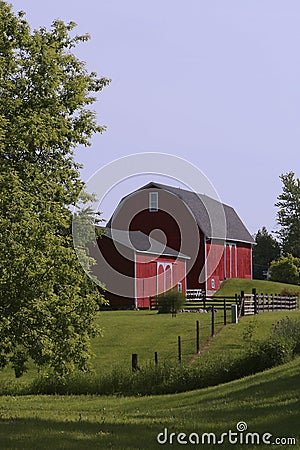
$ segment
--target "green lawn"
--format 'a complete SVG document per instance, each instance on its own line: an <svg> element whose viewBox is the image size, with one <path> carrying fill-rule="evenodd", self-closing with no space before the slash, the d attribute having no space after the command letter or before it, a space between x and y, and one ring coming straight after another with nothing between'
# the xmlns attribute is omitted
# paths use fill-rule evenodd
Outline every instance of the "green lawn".
<svg viewBox="0 0 300 450"><path fill-rule="evenodd" d="M240 420L248 423L248 432L270 433L275 437L297 437L299 443L292 448L300 448L299 414L300 370L300 357L289 363L253 376L215 387L178 394L150 397L48 396L0 396L0 448L7 450L20 449L112 449L121 450L162 448L156 442L156 436L166 427L171 432L197 433L214 432L219 436L230 429L236 432L236 425ZM211 314L185 313L173 318L169 315L160 315L152 311L115 311L101 313L97 319L104 330L104 336L93 341L95 373L109 371L113 365L130 367L132 353L138 353L140 366L154 358L154 351L158 352L160 363L169 358L177 360L177 336L181 335L184 362L189 362L195 350L195 320L200 320L201 348L209 337ZM238 324L229 324L213 339L208 348L193 364L199 364L206 359L216 358L229 354L238 354L245 344L242 336L250 323L256 322L254 339L265 339L269 334L273 323L286 316L299 317L300 311L267 313L242 318ZM266 446L242 446L225 444L219 448L269 448ZM13 376L7 369L1 373L0 380L3 384ZM30 381L37 372L32 367L23 382ZM223 318L217 313L217 320L219 329ZM183 448L178 443L166 448ZM200 448L212 448L212 445L201 445ZM198 446L185 445L185 449Z"/></svg>
<svg viewBox="0 0 300 450"><path fill-rule="evenodd" d="M300 382L300 357L292 362L247 378L211 388L174 395L137 398L100 397L94 396L50 396L0 397L0 447L6 450L21 449L72 449L85 450L95 449L134 450L162 448L163 446L156 443L156 436L166 427L171 432L198 433L213 432L218 435L229 430L236 431L236 424L241 421L247 422L249 432L272 433L272 441L277 437L296 437L299 444L291 448L300 448L300 406L299 402ZM269 448L269 446L234 446L227 443L216 448ZM165 447L180 449L182 445L165 445ZM199 445L200 448L215 448L211 445ZM194 445L185 445L185 448L198 448Z"/></svg>
<svg viewBox="0 0 300 450"><path fill-rule="evenodd" d="M211 333L211 313L191 313L177 314L176 318L168 314L159 314L155 311L111 311L101 312L97 317L97 321L103 331L103 336L95 338L92 342L92 348L95 355L92 362L96 373L110 371L114 366L127 368L131 368L131 355L137 352L140 367L154 360L154 352L158 353L158 363L178 361L178 336L181 336L182 358L183 363L190 361L196 350L196 321L200 320L200 342L201 348L208 339ZM0 370L0 382L10 383L14 378L14 372L10 369ZM32 365L29 370L17 383L25 384L37 375L37 371ZM222 326L223 316L219 312L216 316L216 331Z"/></svg>
<svg viewBox="0 0 300 450"><path fill-rule="evenodd" d="M221 333L216 335L205 352L197 361L199 364L204 359L218 358L219 356L230 355L239 355L242 350L249 345L243 338L245 331L249 328L249 324L254 324L253 340L261 341L267 339L272 329L273 324L277 323L279 320L287 316L300 319L300 311L299 309L295 311L282 311L261 313L257 315L251 315L240 318L238 324L229 324Z"/></svg>
<svg viewBox="0 0 300 450"><path fill-rule="evenodd" d="M263 280L232 279L228 279L223 282L220 288L215 295L227 296L231 296L236 294L240 294L242 290L246 293L251 294L253 288L256 288L257 293L270 294L278 294L284 289L286 289L298 292L300 297L300 286Z"/></svg>
<svg viewBox="0 0 300 450"><path fill-rule="evenodd" d="M154 352L158 353L159 362L170 361L176 362L178 358L178 336L181 336L182 356L183 363L190 361L196 351L196 320L200 321L200 342L201 348L208 339L211 333L211 313L181 313L173 317L169 314L159 314L155 311L113 311L100 313L99 322L104 331L103 337L93 340L93 349L96 354L93 362L97 373L109 369L114 365L130 367L132 353L137 353L139 358L139 364L142 365L150 361L154 361ZM223 315L218 313L216 317L216 331L223 326Z"/></svg>
<svg viewBox="0 0 300 450"><path fill-rule="evenodd" d="M196 351L196 320L200 321L200 342L201 350L211 335L211 313L186 313L175 316L158 314L154 311L107 311L100 314L97 318L98 323L103 329L103 337L98 337L92 341L92 347L95 354L93 361L93 366L96 374L102 374L106 372L110 372L113 367L121 367L130 370L132 353L138 353L140 368L154 360L154 352L158 351L158 359L160 364L166 361L176 362L178 357L177 337L181 335L182 345L182 357L183 363L190 362ZM207 350L196 360L195 364L200 364L203 359L207 358L212 359L229 353L238 355L245 345L243 335L249 324L254 321L257 325L254 336L255 339L262 339L267 337L274 323L288 314L299 317L300 310L292 312L287 311L260 314L256 316L246 316L240 320L239 324L229 324L223 329L223 314L219 312L215 314L216 319L216 336L211 342ZM9 369L1 370L0 375L0 381L2 386L9 386L13 383L19 385L27 384L37 375L37 371L32 365L30 369L21 379L15 380L13 371ZM10 388L3 392L14 392ZM221 329L221 333L217 333Z"/></svg>

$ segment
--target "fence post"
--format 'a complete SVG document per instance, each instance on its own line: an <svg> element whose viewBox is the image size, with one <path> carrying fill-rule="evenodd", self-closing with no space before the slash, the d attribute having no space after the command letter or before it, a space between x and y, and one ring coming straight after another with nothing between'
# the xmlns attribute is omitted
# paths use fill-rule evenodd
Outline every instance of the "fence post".
<svg viewBox="0 0 300 450"><path fill-rule="evenodd" d="M138 354L132 354L132 371L137 371L138 369Z"/></svg>
<svg viewBox="0 0 300 450"><path fill-rule="evenodd" d="M213 337L215 333L214 332L214 305L212 303L211 309L212 307L211 311L212 313L211 328L211 337Z"/></svg>
<svg viewBox="0 0 300 450"><path fill-rule="evenodd" d="M257 301L258 301L256 292L256 288L254 288L253 287L252 292L254 303L254 314L258 314L258 308Z"/></svg>
<svg viewBox="0 0 300 450"><path fill-rule="evenodd" d="M227 322L226 311L226 299L224 299L224 304L223 302L224 310L224 324L226 327Z"/></svg>
<svg viewBox="0 0 300 450"><path fill-rule="evenodd" d="M156 352L154 354L155 364L157 367L158 363L158 353Z"/></svg>
<svg viewBox="0 0 300 450"><path fill-rule="evenodd" d="M181 336L178 336L178 360L180 364L181 362L182 357L181 348Z"/></svg>
<svg viewBox="0 0 300 450"><path fill-rule="evenodd" d="M237 306L236 304L232 304L231 307L232 323L238 323L238 315Z"/></svg>
<svg viewBox="0 0 300 450"><path fill-rule="evenodd" d="M196 352L199 353L200 349L200 324L198 319L196 322Z"/></svg>
<svg viewBox="0 0 300 450"><path fill-rule="evenodd" d="M245 306L244 295L244 291L241 291L241 315L244 316L245 314Z"/></svg>

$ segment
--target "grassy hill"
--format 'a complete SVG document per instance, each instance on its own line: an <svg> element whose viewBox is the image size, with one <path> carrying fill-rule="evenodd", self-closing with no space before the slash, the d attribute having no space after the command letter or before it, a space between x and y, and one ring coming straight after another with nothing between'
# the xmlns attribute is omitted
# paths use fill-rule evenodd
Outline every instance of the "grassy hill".
<svg viewBox="0 0 300 450"><path fill-rule="evenodd" d="M234 279L228 279L223 282L220 288L215 295L233 296L231 295L239 294L242 290L246 293L251 293L253 288L256 288L257 293L270 294L281 294L282 290L287 289L290 291L296 292L300 295L300 286L263 280Z"/></svg>
<svg viewBox="0 0 300 450"><path fill-rule="evenodd" d="M231 430L236 433L236 424L241 421L247 422L248 432L271 433L271 443L278 437L292 437L298 439L298 445L292 447L299 448L300 440L299 424L300 420L299 396L300 388L300 357L288 364L233 382L206 389L173 395L137 398L104 397L92 396L46 396L0 397L0 447L7 450L18 449L88 449L136 450L162 448L156 441L157 435L167 428L169 432L190 434L215 433L219 439L221 434ZM270 448L270 446L236 445L233 448ZM183 445L173 444L165 447L179 449ZM210 449L215 446L211 445L201 445L201 448ZM231 448L228 442L219 448ZM185 448L198 448L194 445L185 445Z"/></svg>
<svg viewBox="0 0 300 450"><path fill-rule="evenodd" d="M121 450L162 448L156 441L156 436L166 428L173 433L216 433L218 437L230 429L235 432L237 423L243 421L247 423L249 432L270 433L275 437L297 437L299 449L300 437L299 425L300 357L287 364L237 381L210 388L178 394L150 397L50 396L0 396L0 448L13 449L53 448L58 449L112 449ZM131 353L139 353L141 365L153 358L154 351L158 351L160 363L169 358L177 359L177 335L182 336L184 362L188 362L195 349L195 320L200 319L201 347L209 336L211 314L179 314L173 318L169 315L160 315L152 311L113 311L99 314L97 320L104 330L104 336L93 340L94 362L96 373L108 372L114 364L130 368ZM245 317L237 324L229 324L214 338L209 347L193 364L197 364L224 355L238 353L245 344L243 335L249 324L255 322L255 339L267 338L273 323L287 315L300 317L300 310L291 312L274 312ZM245 285L251 281L242 280L244 284L242 288L239 280L229 280L222 285L235 290L237 286L247 292ZM12 373L5 369L0 375L1 384L11 378ZM30 381L37 373L32 368L23 381ZM178 443L166 448L183 448ZM212 444L200 446L205 449L212 448ZM268 447L250 445L251 449ZM235 448L248 448L236 444ZM230 448L228 442L222 448ZM187 449L195 445L185 445Z"/></svg>
<svg viewBox="0 0 300 450"><path fill-rule="evenodd" d="M246 378L214 387L178 394L150 397L50 396L0 396L0 447L7 450L18 449L94 449L135 450L162 448L155 439L166 427L169 433L215 433L218 438L229 430L235 432L237 423L243 421L247 423L249 432L272 433L272 439L279 437L297 438L298 444L292 448L300 448L299 414L300 370L300 357L292 362ZM201 348L209 337L211 314L179 314L173 318L169 315L160 315L152 311L112 311L102 313L96 318L105 333L93 341L95 371L99 374L110 370L113 366L130 367L131 353L138 352L141 366L154 358L154 351L158 351L160 363L168 359L177 360L177 336L182 335L183 362L188 362L195 351L195 322L200 319ZM274 312L245 317L237 324L229 324L212 341L209 347L193 364L202 364L209 360L229 354L238 354L244 345L243 335L249 324L255 322L254 339L266 339L273 323L286 316L300 317L300 310L291 312ZM260 292L270 293L281 292L282 284L253 280L227 280L221 287L221 295L231 295L242 290L250 293L253 286ZM12 378L12 372L7 369L0 373L0 381L2 385ZM27 384L37 373L32 367L22 382ZM167 448L183 448L180 444L168 444ZM223 318L217 312L218 330ZM270 447L264 446L247 445L250 449ZM213 448L211 444L200 446L206 449ZM248 447L235 445L236 449ZM227 443L222 448L233 446ZM196 445L185 445L186 449Z"/></svg>
<svg viewBox="0 0 300 450"><path fill-rule="evenodd" d="M181 336L182 346L182 359L185 364L194 356L196 345L195 339L196 329L196 319L200 320L201 331L200 336L200 342L201 348L209 338L211 330L211 314L198 314L194 313L180 314L173 318L171 314L159 314L155 311L111 311L101 312L97 317L96 321L103 331L103 335L92 340L92 348L94 356L92 363L96 373L100 374L104 372L111 371L112 367L120 367L127 370L131 368L131 357L133 353L138 353L139 365L143 366L150 361L154 362L154 352L158 353L159 363L167 362L176 362L178 358L178 336ZM0 383L9 383L14 377L13 371L9 368L0 371ZM17 383L26 383L32 380L37 374L37 370L32 365L29 371ZM216 318L216 332L222 325L222 316Z"/></svg>
<svg viewBox="0 0 300 450"><path fill-rule="evenodd" d="M111 372L112 368L116 367L127 370L131 368L131 355L137 352L139 359L139 365L142 367L154 361L154 352L157 351L159 363L170 362L176 363L178 356L177 342L180 334L182 342L182 363L188 363L195 353L196 345L196 320L200 321L200 349L204 346L211 334L211 313L191 313L177 314L176 318L168 314L159 314L155 311L106 311L97 316L97 322L103 330L103 336L96 337L92 342L92 349L94 353L93 366L96 374L102 374L106 372ZM289 312L285 311L261 314L254 316L245 316L238 325L229 323L220 334L216 333L223 327L223 314L219 312L215 314L216 322L215 328L216 336L211 343L208 350L196 361L201 365L201 358L218 358L220 354L225 354L229 352L238 354L245 344L243 340L243 334L251 322L256 322L256 327L254 336L256 340L266 338L270 332L273 323L288 315L296 317L300 317L300 310ZM15 380L13 370L6 368L0 372L0 392L7 392L6 387L14 383L18 385L27 383L37 376L37 369L31 366L29 370L21 379ZM228 313L228 323L231 317Z"/></svg>

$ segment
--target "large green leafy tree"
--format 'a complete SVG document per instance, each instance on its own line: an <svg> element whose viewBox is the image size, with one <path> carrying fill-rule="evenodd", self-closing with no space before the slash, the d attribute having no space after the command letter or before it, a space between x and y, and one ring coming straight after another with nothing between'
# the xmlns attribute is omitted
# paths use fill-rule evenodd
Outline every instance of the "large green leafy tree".
<svg viewBox="0 0 300 450"><path fill-rule="evenodd" d="M96 332L94 317L101 299L96 288L80 266L72 246L70 205L74 205L84 187L79 174L79 167L74 160L74 149L79 145L89 145L91 136L104 129L97 124L94 112L89 107L95 100L95 95L110 81L88 72L84 63L77 59L71 50L79 43L87 40L89 36L72 36L75 23L65 24L61 21L55 21L50 29L41 28L32 32L22 13L15 14L6 2L0 1L0 237L0 366L12 365L18 377L24 372L28 360L32 359L38 366L50 367L54 372L63 375L76 368L87 370L90 354L89 340Z"/></svg>
<svg viewBox="0 0 300 450"><path fill-rule="evenodd" d="M280 176L283 184L283 188L282 192L278 197L278 202L274 205L278 207L277 217L277 221L281 228L278 234L281 242L283 253L286 254L290 253L295 257L300 257L300 179L295 177L294 171Z"/></svg>
<svg viewBox="0 0 300 450"><path fill-rule="evenodd" d="M253 277L256 279L265 279L268 270L271 262L276 259L280 256L280 245L268 231L266 227L262 227L262 229L257 232L255 236L255 240L256 244L253 248Z"/></svg>
<svg viewBox="0 0 300 450"><path fill-rule="evenodd" d="M272 261L270 268L270 280L275 281L292 284L300 284L300 258L293 257L290 253L286 256L282 256L276 260Z"/></svg>

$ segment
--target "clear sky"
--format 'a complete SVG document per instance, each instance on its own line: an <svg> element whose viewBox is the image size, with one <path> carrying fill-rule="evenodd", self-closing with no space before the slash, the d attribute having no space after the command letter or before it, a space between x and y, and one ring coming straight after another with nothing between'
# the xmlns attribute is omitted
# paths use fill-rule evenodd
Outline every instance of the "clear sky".
<svg viewBox="0 0 300 450"><path fill-rule="evenodd" d="M300 0L150 0L53 0L49 3L38 0L12 0L14 10L24 10L32 27L49 26L53 20L59 18L67 22L73 20L78 24L77 33L89 33L93 39L77 48L78 57L86 61L88 68L112 79L112 84L101 93L95 106L99 123L107 125L107 132L93 138L91 149L78 149L75 158L86 166L81 175L85 181L99 168L117 158L140 152L158 152L169 153L186 159L197 166L209 179L217 191L222 201L234 207L252 234L265 225L270 230L276 229L276 209L273 205L281 191L280 174L293 170L299 178L300 106ZM103 205L104 217L109 217L120 197L145 183L143 177L137 177L121 184L110 193Z"/></svg>

